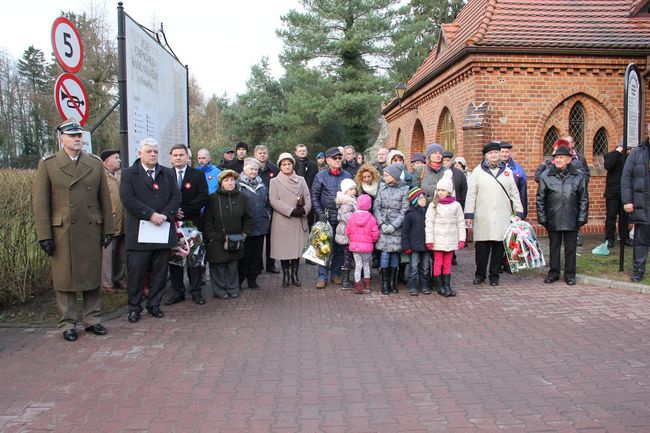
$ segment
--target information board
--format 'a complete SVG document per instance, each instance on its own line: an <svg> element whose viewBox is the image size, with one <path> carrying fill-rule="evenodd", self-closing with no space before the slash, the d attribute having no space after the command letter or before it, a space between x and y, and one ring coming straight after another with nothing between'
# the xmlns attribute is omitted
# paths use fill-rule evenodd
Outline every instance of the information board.
<svg viewBox="0 0 650 433"><path fill-rule="evenodd" d="M126 78L126 86L128 127L129 165L137 158L137 145L144 138L150 137L156 139L160 145L159 162L164 165L170 166L170 149L175 144L188 144L187 118L187 77L186 68L169 52L133 19L125 14Z"/></svg>
<svg viewBox="0 0 650 433"><path fill-rule="evenodd" d="M625 135L627 147L638 147L640 138L640 127L641 99L640 74L635 65L632 64L627 67L625 78L625 107L624 111L625 123Z"/></svg>

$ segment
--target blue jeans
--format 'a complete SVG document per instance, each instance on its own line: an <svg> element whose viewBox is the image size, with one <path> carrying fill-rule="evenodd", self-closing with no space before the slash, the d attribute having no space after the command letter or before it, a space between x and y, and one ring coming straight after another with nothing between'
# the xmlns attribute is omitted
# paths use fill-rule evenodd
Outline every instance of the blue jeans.
<svg viewBox="0 0 650 433"><path fill-rule="evenodd" d="M422 286L426 285L431 274L431 267L430 254L427 250L422 252L412 252L411 257L410 269L408 276L408 287L417 289L418 283L418 274L420 277L420 282Z"/></svg>
<svg viewBox="0 0 650 433"><path fill-rule="evenodd" d="M329 268L324 266L318 265L318 279L328 281L329 279L329 274L330 272L332 277L340 277L341 273L341 268L343 260L343 251L342 246L334 241L332 241L332 251L330 259Z"/></svg>
<svg viewBox="0 0 650 433"><path fill-rule="evenodd" d="M380 260L380 268L384 269L389 267L393 268L397 268L399 266L400 258L400 252L391 252L381 251Z"/></svg>

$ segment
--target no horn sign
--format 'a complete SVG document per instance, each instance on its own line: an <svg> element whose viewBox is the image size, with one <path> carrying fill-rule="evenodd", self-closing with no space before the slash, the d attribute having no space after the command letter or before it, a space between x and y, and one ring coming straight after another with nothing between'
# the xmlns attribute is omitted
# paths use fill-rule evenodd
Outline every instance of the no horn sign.
<svg viewBox="0 0 650 433"><path fill-rule="evenodd" d="M57 109L63 120L71 118L78 119L82 127L88 119L89 112L88 101L88 95L81 81L75 75L68 73L63 73L57 79L54 88L54 97Z"/></svg>

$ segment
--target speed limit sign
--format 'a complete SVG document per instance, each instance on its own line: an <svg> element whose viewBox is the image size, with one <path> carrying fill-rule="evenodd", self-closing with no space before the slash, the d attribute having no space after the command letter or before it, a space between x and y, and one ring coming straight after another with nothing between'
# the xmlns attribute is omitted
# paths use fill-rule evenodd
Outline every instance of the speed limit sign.
<svg viewBox="0 0 650 433"><path fill-rule="evenodd" d="M81 69L83 62L83 48L80 35L77 29L71 21L64 17L59 17L53 23L51 35L52 45L56 59L65 71L72 73L76 73Z"/></svg>

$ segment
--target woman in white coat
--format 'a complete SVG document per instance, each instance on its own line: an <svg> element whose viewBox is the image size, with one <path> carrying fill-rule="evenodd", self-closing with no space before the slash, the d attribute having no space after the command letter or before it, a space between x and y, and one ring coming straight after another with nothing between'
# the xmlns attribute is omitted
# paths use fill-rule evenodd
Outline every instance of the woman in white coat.
<svg viewBox="0 0 650 433"><path fill-rule="evenodd" d="M476 270L473 284L481 284L486 278L486 270L489 261L489 280L491 286L497 286L499 282L499 271L502 264L504 251L503 244L504 236L513 214L521 218L523 209L512 173L500 160L500 141L490 141L483 148L484 160L475 168L469 182L464 212L467 226L473 229L475 244L475 250Z"/></svg>

